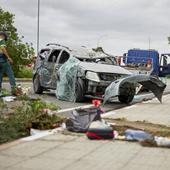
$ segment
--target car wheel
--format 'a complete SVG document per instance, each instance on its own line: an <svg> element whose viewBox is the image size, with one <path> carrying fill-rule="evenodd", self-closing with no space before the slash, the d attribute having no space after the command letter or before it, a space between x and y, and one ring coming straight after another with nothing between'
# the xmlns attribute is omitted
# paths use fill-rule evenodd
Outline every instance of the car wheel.
<svg viewBox="0 0 170 170"><path fill-rule="evenodd" d="M33 88L35 93L38 94L42 94L43 92L43 88L40 84L39 77L37 74L34 76L33 83Z"/></svg>
<svg viewBox="0 0 170 170"><path fill-rule="evenodd" d="M133 99L135 94L135 88L133 84L131 83L125 82L127 83L124 83L121 87L120 85L119 94L118 98L121 103L126 103L127 104L131 102L132 102Z"/></svg>
<svg viewBox="0 0 170 170"><path fill-rule="evenodd" d="M84 83L82 79L78 78L76 85L76 86L75 92L76 102L80 102L84 101Z"/></svg>

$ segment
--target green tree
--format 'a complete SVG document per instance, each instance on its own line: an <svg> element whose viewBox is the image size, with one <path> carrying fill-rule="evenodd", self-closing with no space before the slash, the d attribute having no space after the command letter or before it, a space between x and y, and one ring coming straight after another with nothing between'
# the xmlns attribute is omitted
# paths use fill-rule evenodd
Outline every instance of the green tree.
<svg viewBox="0 0 170 170"><path fill-rule="evenodd" d="M18 35L16 27L15 28L14 23L15 15L7 11L4 11L1 7L0 10L0 31L3 31L7 33L8 35L7 48L10 55L14 62L13 67L14 73L17 77L18 72L19 74L20 69L22 69L24 65L26 65L32 62L32 56L34 52L34 50L32 46L32 44L24 43L22 42L23 36L21 37Z"/></svg>
<svg viewBox="0 0 170 170"><path fill-rule="evenodd" d="M168 42L170 45L170 37L168 37Z"/></svg>

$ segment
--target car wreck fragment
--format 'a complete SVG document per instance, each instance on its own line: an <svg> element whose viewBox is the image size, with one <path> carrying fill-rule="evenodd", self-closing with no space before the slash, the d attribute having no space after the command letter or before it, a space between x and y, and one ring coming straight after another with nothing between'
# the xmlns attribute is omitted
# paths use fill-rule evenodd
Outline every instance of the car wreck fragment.
<svg viewBox="0 0 170 170"><path fill-rule="evenodd" d="M88 96L91 97L97 97L102 99L103 95L104 95L105 89L110 83L112 81L122 76L128 75L129 73L130 72L118 66L101 64L86 62L82 62L76 58L74 57L70 57L66 63L61 66L57 73L59 78L58 77L57 82L56 95L58 99L69 101L83 101L84 97Z"/></svg>
<svg viewBox="0 0 170 170"><path fill-rule="evenodd" d="M119 79L113 82L106 88L104 98L104 103L105 103L110 99L114 97L118 96L119 100L123 102L127 101L128 102L130 101L126 100L128 98L127 94L130 90L131 91L130 96L131 94L131 99L129 96L129 100L131 100L135 94L135 91L133 87L136 87L138 83L142 85L149 90L152 91L156 98L161 102L162 102L162 98L163 92L166 87L166 85L160 80L155 77L147 75L130 75L132 76L128 76L122 79Z"/></svg>
<svg viewBox="0 0 170 170"><path fill-rule="evenodd" d="M56 97L61 100L64 100L74 102L79 102L83 101L85 97L97 98L105 101L104 103L108 101L114 97L118 97L119 101L123 103L130 103L133 99L136 92L135 90L138 83L142 84L144 86L153 92L157 98L161 101L162 94L166 86L166 85L156 78L150 76L138 75L134 75L129 71L119 66L115 65L114 57L101 51L90 50L86 48L81 48L77 49L75 48L71 49L67 47L61 45L55 44L48 44L45 48L41 50L38 58L35 64L34 70L33 81L34 92L40 94L45 90L52 89L56 89Z"/></svg>

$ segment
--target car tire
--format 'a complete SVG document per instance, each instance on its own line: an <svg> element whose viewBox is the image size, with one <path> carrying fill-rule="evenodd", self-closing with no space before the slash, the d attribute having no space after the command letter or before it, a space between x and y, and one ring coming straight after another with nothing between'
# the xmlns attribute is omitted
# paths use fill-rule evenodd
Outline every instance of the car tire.
<svg viewBox="0 0 170 170"><path fill-rule="evenodd" d="M84 81L80 78L79 77L76 83L76 87L75 92L76 102L83 102L84 100Z"/></svg>
<svg viewBox="0 0 170 170"><path fill-rule="evenodd" d="M35 93L38 94L42 94L43 92L43 88L40 83L39 78L40 77L36 74L33 79L33 88Z"/></svg>
<svg viewBox="0 0 170 170"><path fill-rule="evenodd" d="M118 98L121 103L126 103L127 104L131 103L134 97L135 93L135 88L133 84L128 82L125 82L121 87L120 85L119 94Z"/></svg>

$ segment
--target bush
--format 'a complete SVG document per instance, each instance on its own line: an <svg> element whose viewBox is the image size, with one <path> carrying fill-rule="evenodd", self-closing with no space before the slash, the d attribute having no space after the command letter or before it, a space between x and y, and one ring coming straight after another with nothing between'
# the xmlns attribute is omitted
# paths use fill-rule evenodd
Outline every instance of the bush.
<svg viewBox="0 0 170 170"><path fill-rule="evenodd" d="M16 75L17 78L32 78L32 69L30 68L22 68Z"/></svg>
<svg viewBox="0 0 170 170"><path fill-rule="evenodd" d="M54 107L53 105L44 103L39 100L32 100L34 101L28 100L24 100L21 107L17 107L12 115L8 116L4 115L0 112L0 144L6 142L12 141L12 140L27 136L30 134L30 129L31 127L39 129L47 129L54 128L58 126L62 123L63 120L64 119L56 115L48 115L47 110L48 108L58 109L58 107ZM0 110L2 110L6 107L3 102L4 101L0 101Z"/></svg>

